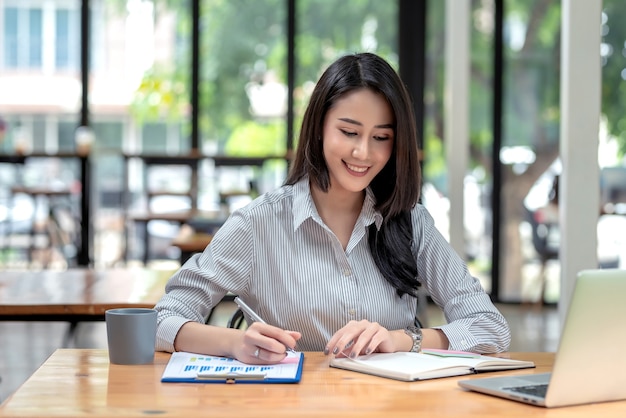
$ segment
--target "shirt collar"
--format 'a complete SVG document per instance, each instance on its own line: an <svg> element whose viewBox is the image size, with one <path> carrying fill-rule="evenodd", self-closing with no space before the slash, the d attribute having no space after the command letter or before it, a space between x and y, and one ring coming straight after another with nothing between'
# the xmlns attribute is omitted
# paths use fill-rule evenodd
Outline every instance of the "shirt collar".
<svg viewBox="0 0 626 418"><path fill-rule="evenodd" d="M320 220L319 214L318 214L314 203L312 199L308 177L305 177L292 186L293 194L293 210L294 230L298 229L299 227L306 219L311 218Z"/></svg>
<svg viewBox="0 0 626 418"><path fill-rule="evenodd" d="M365 226L368 226L375 222L377 230L380 230L383 220L382 214L374 208L375 202L375 198L372 190L368 187L366 190L366 195L361 215Z"/></svg>
<svg viewBox="0 0 626 418"><path fill-rule="evenodd" d="M310 218L321 224L324 224L318 213L312 198L308 176L296 183L293 186L293 210L294 230L298 229L305 220ZM366 190L366 195L361 213L359 219L366 227L375 222L377 229L380 229L383 219L381 214L374 209L375 198L369 186Z"/></svg>

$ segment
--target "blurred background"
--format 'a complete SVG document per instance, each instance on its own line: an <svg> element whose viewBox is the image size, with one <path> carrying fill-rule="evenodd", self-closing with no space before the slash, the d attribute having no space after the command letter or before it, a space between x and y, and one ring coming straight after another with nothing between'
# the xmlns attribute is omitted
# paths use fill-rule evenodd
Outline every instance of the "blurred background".
<svg viewBox="0 0 626 418"><path fill-rule="evenodd" d="M456 116L444 114L446 2L437 0L343 0L0 0L0 266L4 269L62 268L73 265L108 267L135 263L178 262L181 250L172 245L182 222L153 218L142 228L130 214L141 211L162 214L191 209L221 215L282 184L308 97L322 70L340 55L360 51L372 51L388 59L408 83L415 102L423 154L423 200L443 234L448 237L450 204L444 120ZM559 298L559 236L554 185L560 173L559 146L559 96L561 8L560 0L471 0L469 162L464 182L464 254L473 273L498 302L556 302ZM626 112L626 2L604 0L602 18L602 122L598 142L602 205L598 209L598 259L601 267L626 266ZM184 156L199 155L196 163L148 165L143 155ZM219 164L220 157L241 158L240 164ZM502 80L503 96L494 96L494 80ZM498 184L500 200L493 202L494 184ZM492 267L495 257L502 267L494 274ZM501 132L494 129L495 120L503 122ZM88 146L87 157L79 147Z"/></svg>

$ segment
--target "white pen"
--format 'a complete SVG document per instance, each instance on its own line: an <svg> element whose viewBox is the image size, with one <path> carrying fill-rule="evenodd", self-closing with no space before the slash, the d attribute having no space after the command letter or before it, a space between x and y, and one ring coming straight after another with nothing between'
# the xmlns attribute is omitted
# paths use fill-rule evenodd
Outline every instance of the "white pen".
<svg viewBox="0 0 626 418"><path fill-rule="evenodd" d="M267 324L267 322L265 321L254 311L244 302L238 297L235 297L234 301L244 313L246 313L253 321L258 322L265 324ZM286 350L290 352L295 353L296 351L290 347L286 346Z"/></svg>

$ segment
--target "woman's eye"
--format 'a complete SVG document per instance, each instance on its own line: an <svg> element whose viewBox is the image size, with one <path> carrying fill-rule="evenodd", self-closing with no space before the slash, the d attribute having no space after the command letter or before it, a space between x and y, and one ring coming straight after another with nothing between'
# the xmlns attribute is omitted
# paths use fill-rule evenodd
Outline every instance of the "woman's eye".
<svg viewBox="0 0 626 418"><path fill-rule="evenodd" d="M390 139L390 137L388 136L374 136L374 139L378 141L385 141Z"/></svg>
<svg viewBox="0 0 626 418"><path fill-rule="evenodd" d="M345 136L352 137L357 135L357 133L356 132L352 132L344 130L340 130Z"/></svg>

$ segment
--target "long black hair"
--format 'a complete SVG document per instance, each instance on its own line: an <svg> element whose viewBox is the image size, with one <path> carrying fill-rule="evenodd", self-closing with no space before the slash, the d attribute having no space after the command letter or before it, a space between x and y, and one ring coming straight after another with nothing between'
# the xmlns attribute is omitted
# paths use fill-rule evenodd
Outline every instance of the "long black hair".
<svg viewBox="0 0 626 418"><path fill-rule="evenodd" d="M389 161L369 186L375 197L375 208L383 215L383 222L379 230L374 223L369 228L369 245L372 256L382 275L396 290L399 296L406 294L416 295L419 285L416 262L413 252L411 210L418 201L420 192L421 176L418 153L415 119L409 94L397 73L383 58L371 53L360 53L341 57L329 66L320 78L315 87L304 115L296 153L285 184L294 184L306 176L322 191L327 192L330 185L330 178L323 152L323 131L325 116L336 101L355 89L367 88L385 97L395 115L393 151Z"/></svg>

